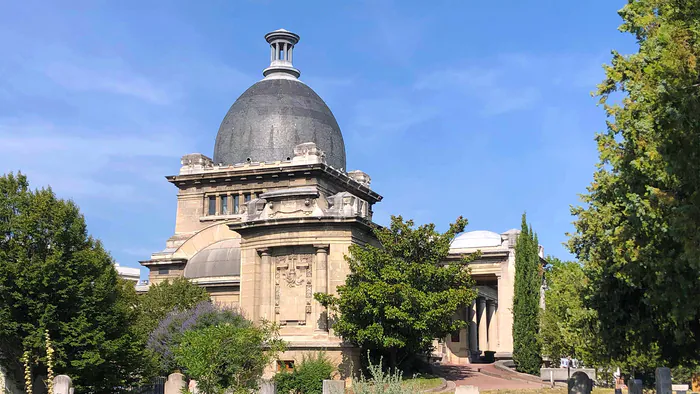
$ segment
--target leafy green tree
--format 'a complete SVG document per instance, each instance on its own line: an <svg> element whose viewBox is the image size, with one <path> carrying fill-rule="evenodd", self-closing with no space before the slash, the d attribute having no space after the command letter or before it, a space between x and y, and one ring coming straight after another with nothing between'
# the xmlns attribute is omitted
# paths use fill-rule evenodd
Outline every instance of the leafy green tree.
<svg viewBox="0 0 700 394"><path fill-rule="evenodd" d="M630 0L619 12L623 20L620 30L635 36L639 52L625 56L613 50L612 64L605 66L606 78L598 87L598 94L608 116L607 131L596 136L600 161L592 182L583 198L585 206L571 209L577 218L569 246L584 266L588 279L586 305L596 311L600 322L600 334L605 346L600 350L607 359L626 360L630 365L651 364L673 366L697 359L700 349L700 219L700 96L698 85L700 80L700 0Z"/></svg>
<svg viewBox="0 0 700 394"><path fill-rule="evenodd" d="M443 338L453 331L465 326L467 322L452 319L455 311L470 304L477 295L469 270L464 264L467 260L446 265L450 244L457 233L462 232L467 223L467 219L458 218L445 233L438 233L432 223L414 228L413 221L392 216L390 228L375 228L374 233L381 247L370 245L352 245L347 260L350 271L345 284L337 288L338 296L316 293L315 298L336 313L333 329L343 338L369 350L377 351L388 356L390 367L396 367L409 356L427 351L435 338Z"/></svg>
<svg viewBox="0 0 700 394"><path fill-rule="evenodd" d="M47 374L45 342L45 333L47 329L54 349L55 374L69 374L80 392L110 392L115 387L127 384L137 378L142 355L139 344L133 341L133 333L130 328L135 318L135 293L133 287L118 278L112 259L99 242L88 235L84 219L74 202L58 199L50 189L30 190L26 176L9 174L0 177L0 362L11 371L16 382L23 382L19 359L24 351L28 351L32 366L32 376Z"/></svg>
<svg viewBox="0 0 700 394"><path fill-rule="evenodd" d="M547 257L548 267L545 275L548 289L545 293L545 308L542 312L539 336L543 354L553 360L565 357L569 357L578 359L589 365L594 365L596 360L591 354L595 341L596 323L595 311L586 308L583 303L587 280L581 265L575 262L563 262L557 258Z"/></svg>
<svg viewBox="0 0 700 394"><path fill-rule="evenodd" d="M323 380L327 380L332 378L331 374L335 369L330 360L326 357L324 352L318 352L312 355L304 354L300 364L294 365L294 369L291 372L285 371L280 372L273 377L277 387L277 392L288 394L321 394L323 391Z"/></svg>
<svg viewBox="0 0 700 394"><path fill-rule="evenodd" d="M284 350L285 344L277 335L277 328L269 323L264 322L258 325L242 318L238 320L197 329L185 331L180 343L175 349L175 356L178 363L183 366L187 375L197 380L199 391L205 394L221 394L225 393L248 394L258 388L260 379L264 370L274 359L277 353Z"/></svg>
<svg viewBox="0 0 700 394"><path fill-rule="evenodd" d="M515 249L515 274L513 308L513 357L517 370L523 372L531 374L539 374L541 363L540 347L537 339L539 324L540 298L540 292L542 280L538 241L537 236L527 224L526 215L523 213L521 232L518 237Z"/></svg>
<svg viewBox="0 0 700 394"><path fill-rule="evenodd" d="M181 277L170 280L166 279L165 281L152 285L146 293L139 296L138 305L138 311L139 315L136 324L136 330L147 338L164 318L171 312L176 309L183 311L190 309L194 307L201 302L206 301L210 301L210 297L205 288L198 286L185 278Z"/></svg>
<svg viewBox="0 0 700 394"><path fill-rule="evenodd" d="M157 350L151 345L154 341L153 337L160 323L172 313L177 312L183 313L203 302L209 301L210 297L204 288L194 284L185 278L167 279L157 284L151 285L147 293L139 295L136 305L136 311L137 317L133 327L135 334L135 339L144 348L143 380L148 380L156 376L166 376L172 372L172 353L169 346L162 346Z"/></svg>
<svg viewBox="0 0 700 394"><path fill-rule="evenodd" d="M244 319L238 310L215 305L210 301L202 301L193 308L182 310L177 307L162 319L158 326L149 336L146 348L151 351L155 359L158 376L165 376L182 367L175 363L174 350L179 344L185 331L226 323L238 324Z"/></svg>

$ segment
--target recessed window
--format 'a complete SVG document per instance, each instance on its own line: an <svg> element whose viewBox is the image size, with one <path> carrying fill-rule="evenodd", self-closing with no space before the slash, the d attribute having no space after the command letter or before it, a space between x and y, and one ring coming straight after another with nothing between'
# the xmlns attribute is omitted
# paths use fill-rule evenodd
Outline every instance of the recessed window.
<svg viewBox="0 0 700 394"><path fill-rule="evenodd" d="M233 195L233 214L239 214L240 209L239 208L239 199L240 199L239 195Z"/></svg>
<svg viewBox="0 0 700 394"><path fill-rule="evenodd" d="M251 199L251 194L245 194L244 196L244 200L246 203L250 201Z"/></svg>
<svg viewBox="0 0 700 394"><path fill-rule="evenodd" d="M161 275L168 275L169 273L169 269L167 268L159 268L158 270L158 274Z"/></svg>
<svg viewBox="0 0 700 394"><path fill-rule="evenodd" d="M208 215L216 215L217 210L216 209L216 196L209 196L208 201Z"/></svg>
<svg viewBox="0 0 700 394"><path fill-rule="evenodd" d="M451 333L451 342L455 343L460 342L460 330L456 330Z"/></svg>
<svg viewBox="0 0 700 394"><path fill-rule="evenodd" d="M220 195L221 203L221 214L224 215L228 215L229 211L228 210L228 196L226 195L222 195L221 197Z"/></svg>
<svg viewBox="0 0 700 394"><path fill-rule="evenodd" d="M277 363L277 369L279 372L284 371L291 372L294 368L294 361L292 360L278 360Z"/></svg>

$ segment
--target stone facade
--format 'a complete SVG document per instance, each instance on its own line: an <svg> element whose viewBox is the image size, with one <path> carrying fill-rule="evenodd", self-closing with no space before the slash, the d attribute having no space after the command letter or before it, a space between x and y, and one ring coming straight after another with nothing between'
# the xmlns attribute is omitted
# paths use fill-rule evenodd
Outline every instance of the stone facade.
<svg viewBox="0 0 700 394"><path fill-rule="evenodd" d="M168 278L184 276L207 289L215 302L237 307L252 320L266 319L280 324L282 337L289 343L289 350L281 356L282 361L300 359L301 353L322 349L339 365L357 364L357 351L345 344L329 330L326 311L313 297L315 292L332 293L344 282L349 270L344 258L350 245L376 242L372 234L372 206L382 198L369 188L369 176L362 172L345 173L326 165L322 152L311 142L298 145L291 160L216 167L204 154L183 155L180 174L166 178L179 189L175 233L166 243L166 248L140 263L149 268L149 283L157 283Z"/></svg>
<svg viewBox="0 0 700 394"><path fill-rule="evenodd" d="M493 352L494 358L511 358L513 350L512 326L513 322L512 312L515 274L515 244L520 231L513 229L501 234L485 231L467 232L457 237L452 243L448 263L459 263L462 258L477 252L481 253L479 258L469 263L472 276L477 284L478 296L472 305L463 310L457 312L456 317L467 320L470 324L465 328L435 343L436 352L435 356L447 362L459 364L467 364L484 356L486 351ZM540 247L539 255L544 265L544 250Z"/></svg>

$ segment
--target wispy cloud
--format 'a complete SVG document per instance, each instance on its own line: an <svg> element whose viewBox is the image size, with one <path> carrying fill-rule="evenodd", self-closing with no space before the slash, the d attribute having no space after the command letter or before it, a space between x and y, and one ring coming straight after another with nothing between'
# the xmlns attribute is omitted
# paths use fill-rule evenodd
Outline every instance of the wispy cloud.
<svg viewBox="0 0 700 394"><path fill-rule="evenodd" d="M480 109L482 116L494 116L512 112L532 109L543 101L545 97L544 91L555 87L561 89L579 89L584 86L593 87L602 73L598 56L565 54L536 56L532 54L502 54L493 58L468 61L461 67L452 66L430 72L419 78L414 85L415 90L437 92L445 94L460 95L473 101Z"/></svg>
<svg viewBox="0 0 700 394"><path fill-rule="evenodd" d="M100 63L110 63L108 67L83 64L77 64L56 62L46 65L44 71L48 77L58 84L68 89L79 91L90 91L129 96L155 104L169 104L178 95L163 88L156 86L152 81L127 69L119 59L102 60Z"/></svg>
<svg viewBox="0 0 700 394"><path fill-rule="evenodd" d="M57 126L46 122L31 122L13 119L0 119L0 154L12 168L5 168L1 171L20 170L30 175L32 183L36 186L50 185L64 197L97 197L121 202L138 201L153 201L146 198L150 194L138 192L144 187L144 179L151 185L157 182L162 183L163 159L176 164L180 155L187 150L187 139L177 132L144 136L134 135L119 136L103 130L86 131ZM156 174L154 168L161 173Z"/></svg>
<svg viewBox="0 0 700 394"><path fill-rule="evenodd" d="M428 120L437 114L436 110L430 107L425 106L421 106L404 99L396 97L386 98L366 99L358 102L355 108L356 117L354 123L355 128L364 135L392 134L405 131L410 127Z"/></svg>

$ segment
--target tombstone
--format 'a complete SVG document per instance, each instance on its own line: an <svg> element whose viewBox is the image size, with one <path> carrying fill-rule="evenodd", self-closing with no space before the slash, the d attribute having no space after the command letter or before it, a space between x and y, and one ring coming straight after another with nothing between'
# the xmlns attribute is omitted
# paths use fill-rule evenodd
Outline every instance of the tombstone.
<svg viewBox="0 0 700 394"><path fill-rule="evenodd" d="M72 387L72 381L70 377L66 375L59 375L54 378L53 385L53 394L70 394L70 390Z"/></svg>
<svg viewBox="0 0 700 394"><path fill-rule="evenodd" d="M477 386L469 385L465 385L463 386L457 386L456 391L455 389L455 394L479 394L479 389Z"/></svg>
<svg viewBox="0 0 700 394"><path fill-rule="evenodd" d="M677 394L685 394L688 390L689 392L689 385L685 384L681 384L677 385L672 385L672 391L676 393Z"/></svg>
<svg viewBox="0 0 700 394"><path fill-rule="evenodd" d="M173 373L168 376L167 382L166 380L164 391L164 394L180 394L185 387L186 387L186 383L184 375L180 373Z"/></svg>
<svg viewBox="0 0 700 394"><path fill-rule="evenodd" d="M274 381L272 380L265 380L261 382L259 393L262 394L276 394L276 385ZM325 388L325 383L324 386Z"/></svg>
<svg viewBox="0 0 700 394"><path fill-rule="evenodd" d="M656 368L655 375L655 385L657 394L672 394L671 385L672 384L671 379L671 373L669 368L663 367L659 367L661 368Z"/></svg>
<svg viewBox="0 0 700 394"><path fill-rule="evenodd" d="M640 379L630 379L629 384L628 394L642 394L643 387L642 382Z"/></svg>
<svg viewBox="0 0 700 394"><path fill-rule="evenodd" d="M592 381L585 372L577 371L569 378L568 383L568 394L591 394L592 390Z"/></svg>
<svg viewBox="0 0 700 394"><path fill-rule="evenodd" d="M192 394L199 394L198 388L197 385L197 381L193 379L191 379L188 384L188 391Z"/></svg>
<svg viewBox="0 0 700 394"><path fill-rule="evenodd" d="M323 387L322 394L344 394L345 390L345 382L341 380L323 380Z"/></svg>

